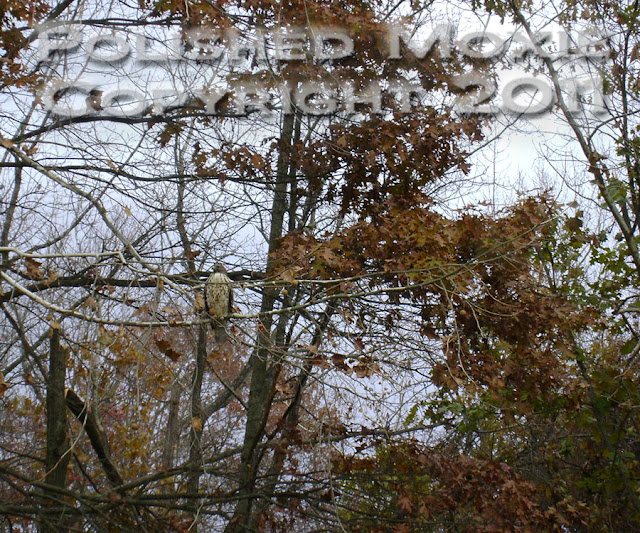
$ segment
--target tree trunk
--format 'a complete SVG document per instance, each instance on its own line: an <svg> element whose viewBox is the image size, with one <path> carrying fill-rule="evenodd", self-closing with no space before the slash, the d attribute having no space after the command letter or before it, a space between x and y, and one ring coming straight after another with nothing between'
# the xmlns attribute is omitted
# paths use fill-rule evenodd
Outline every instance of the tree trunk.
<svg viewBox="0 0 640 533"><path fill-rule="evenodd" d="M46 471L45 482L51 486L63 489L66 485L67 468L71 456L66 424L65 380L66 374L66 352L60 345L60 330L56 328L51 328L49 367L47 379L46 404L46 456L45 465ZM66 530L66 520L64 508L55 510L47 509L51 504L52 500L46 503L42 515L40 526L40 531L46 533ZM59 494L52 492L51 496L57 500L61 498Z"/></svg>
<svg viewBox="0 0 640 533"><path fill-rule="evenodd" d="M204 416L201 397L203 376L206 361L207 327L206 323L199 326L197 347L196 352L196 363L192 381L191 414L190 442L189 463L191 470L188 475L187 482L187 494L196 495L199 490L199 484L202 471L202 433L204 421ZM198 503L197 499L193 499L193 512L194 521L196 520ZM194 531L199 530L195 522L189 530Z"/></svg>
<svg viewBox="0 0 640 533"><path fill-rule="evenodd" d="M255 451L263 436L275 390L275 384L280 367L277 341L274 345L271 333L273 322L273 315L265 314L274 309L280 291L276 288L265 286L263 293L257 346L252 354L250 363L251 371L250 391L247 406L247 418L241 460L238 475L239 479L238 500L234 515L226 529L228 533L256 530L259 517L252 515L260 456ZM285 216L287 212L287 187L290 180L291 164L291 150L296 140L294 136L295 115L288 114L284 117L280 143L280 150L276 176L274 195L271 211L272 216L269 239L269 254L277 249L278 240L282 235ZM272 259L270 254L267 262L267 276L272 268Z"/></svg>

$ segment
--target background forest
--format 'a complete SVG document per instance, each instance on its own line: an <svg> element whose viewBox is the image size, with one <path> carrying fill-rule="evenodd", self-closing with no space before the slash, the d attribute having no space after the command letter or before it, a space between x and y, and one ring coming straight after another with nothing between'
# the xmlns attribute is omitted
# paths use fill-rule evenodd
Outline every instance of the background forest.
<svg viewBox="0 0 640 533"><path fill-rule="evenodd" d="M637 0L469 1L321 1L145 0L119 2L98 0L5 0L0 3L0 522L1 531L198 531L253 532L635 531L640 529L640 347L638 277L640 273L640 5ZM236 298L225 342L216 342L203 299L205 283L216 263L226 266ZM445 23L462 35L468 28L490 28L494 37L467 39L465 48L442 28ZM531 81L509 95L502 81L518 72ZM496 45L494 28L501 28L504 41Z"/></svg>

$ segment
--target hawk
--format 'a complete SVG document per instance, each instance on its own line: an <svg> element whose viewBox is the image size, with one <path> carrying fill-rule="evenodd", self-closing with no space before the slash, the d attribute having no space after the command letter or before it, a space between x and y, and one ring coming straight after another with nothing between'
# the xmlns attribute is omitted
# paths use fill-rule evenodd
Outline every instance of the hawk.
<svg viewBox="0 0 640 533"><path fill-rule="evenodd" d="M231 280L227 275L225 267L219 264L216 264L206 283L205 290L205 304L207 312L213 319L211 324L216 341L220 344L227 341L226 324L227 317L232 313L233 301L233 293Z"/></svg>

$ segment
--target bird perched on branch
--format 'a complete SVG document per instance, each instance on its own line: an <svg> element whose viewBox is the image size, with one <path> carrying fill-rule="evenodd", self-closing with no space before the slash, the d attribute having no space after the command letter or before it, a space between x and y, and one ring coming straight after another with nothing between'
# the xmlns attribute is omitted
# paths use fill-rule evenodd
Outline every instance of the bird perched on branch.
<svg viewBox="0 0 640 533"><path fill-rule="evenodd" d="M231 279L227 276L227 272L224 266L216 264L206 283L205 290L205 300L206 310L213 319L211 325L214 332L214 337L217 343L221 344L227 341L226 323L229 315L233 313L233 292Z"/></svg>

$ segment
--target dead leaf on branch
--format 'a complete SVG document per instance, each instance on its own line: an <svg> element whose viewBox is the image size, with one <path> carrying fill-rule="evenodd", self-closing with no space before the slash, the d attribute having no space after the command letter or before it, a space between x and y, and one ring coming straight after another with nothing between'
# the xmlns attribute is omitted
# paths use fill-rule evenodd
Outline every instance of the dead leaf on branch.
<svg viewBox="0 0 640 533"><path fill-rule="evenodd" d="M327 358L321 355L315 355L314 357L310 359L310 363L313 365L323 369L327 369L331 368L331 366L328 361Z"/></svg>
<svg viewBox="0 0 640 533"><path fill-rule="evenodd" d="M203 422L201 418L196 416L191 419L191 426L194 431L198 432L202 431L203 427Z"/></svg>
<svg viewBox="0 0 640 533"><path fill-rule="evenodd" d="M412 501L410 497L406 495L402 494L398 496L398 502L402 510L406 513L411 513L413 510L414 506Z"/></svg>
<svg viewBox="0 0 640 533"><path fill-rule="evenodd" d="M58 272L54 272L51 272L47 277L45 281L48 284L46 285L51 285L56 282L59 278L59 276Z"/></svg>
<svg viewBox="0 0 640 533"><path fill-rule="evenodd" d="M0 374L0 396L1 398L9 387L9 385L5 382L3 373L1 371Z"/></svg>
<svg viewBox="0 0 640 533"><path fill-rule="evenodd" d="M216 349L212 349L207 358L211 361L222 358L225 354L220 350Z"/></svg>
<svg viewBox="0 0 640 533"><path fill-rule="evenodd" d="M103 346L107 347L113 344L117 339L115 332L106 329L102 324L99 328L99 332L97 342Z"/></svg>
<svg viewBox="0 0 640 533"><path fill-rule="evenodd" d="M98 304L94 297L93 296L89 296L85 301L83 306L95 311L98 309Z"/></svg>
<svg viewBox="0 0 640 533"><path fill-rule="evenodd" d="M362 378L369 377L381 371L380 366L372 359L368 357L360 357L357 365L352 368L358 378Z"/></svg>
<svg viewBox="0 0 640 533"><path fill-rule="evenodd" d="M25 264L27 271L27 276L34 280L39 280L43 278L43 273L41 269L42 263L35 260L35 259L29 258L25 259Z"/></svg>
<svg viewBox="0 0 640 533"><path fill-rule="evenodd" d="M171 342L167 340L163 339L156 339L155 342L157 346L163 354L170 358L172 361L176 362L180 358L182 354L173 349Z"/></svg>
<svg viewBox="0 0 640 533"><path fill-rule="evenodd" d="M360 364L353 367L353 370L358 378L363 378L368 377L374 374L375 372L373 368L369 365L366 365Z"/></svg>
<svg viewBox="0 0 640 533"><path fill-rule="evenodd" d="M346 362L347 356L340 354L336 354L331 357L332 362L337 369L347 373L351 372L351 368Z"/></svg>
<svg viewBox="0 0 640 533"><path fill-rule="evenodd" d="M203 294L198 292L195 296L194 307L194 314L198 314L205 310L205 303Z"/></svg>
<svg viewBox="0 0 640 533"><path fill-rule="evenodd" d="M279 392L283 394L290 394L294 392L295 388L295 386L291 383L277 383L275 387L275 389Z"/></svg>
<svg viewBox="0 0 640 533"><path fill-rule="evenodd" d="M289 283L294 286L298 284L299 282L296 277L302 269L299 267L291 267L280 273L279 278Z"/></svg>
<svg viewBox="0 0 640 533"><path fill-rule="evenodd" d="M152 276L148 278L151 283L155 283L157 288L161 291L163 291L165 287L164 282L164 280L160 277L158 277Z"/></svg>
<svg viewBox="0 0 640 533"><path fill-rule="evenodd" d="M316 344L308 344L303 346L303 348L307 350L309 353L313 354L317 354L318 352L318 345Z"/></svg>

